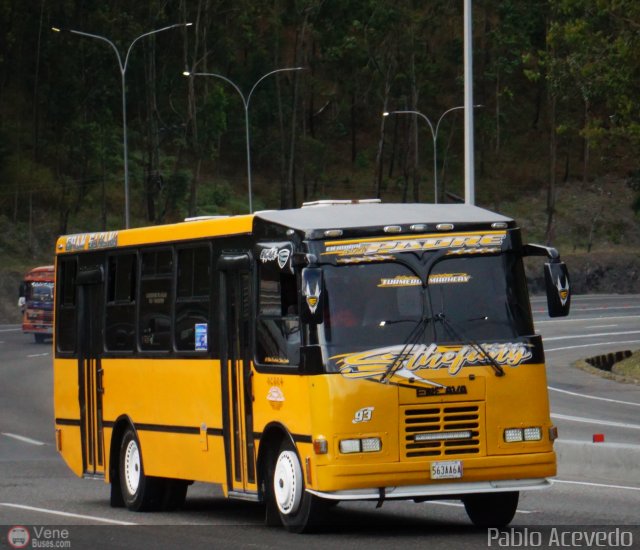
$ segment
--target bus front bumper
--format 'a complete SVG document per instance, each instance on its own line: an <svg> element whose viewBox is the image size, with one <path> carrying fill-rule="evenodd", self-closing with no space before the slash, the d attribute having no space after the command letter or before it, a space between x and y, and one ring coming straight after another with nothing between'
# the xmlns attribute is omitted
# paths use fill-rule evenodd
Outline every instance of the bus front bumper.
<svg viewBox="0 0 640 550"><path fill-rule="evenodd" d="M391 487L370 488L325 492L307 489L308 492L324 499L345 501L352 500L376 500L422 499L452 497L469 494L504 492L527 490L544 489L551 486L551 482L543 477L542 479L501 480L481 482L470 482Z"/></svg>
<svg viewBox="0 0 640 550"><path fill-rule="evenodd" d="M477 457L462 460L462 477L457 479L430 479L431 461L399 462L372 464L335 464L317 467L315 471L314 483L308 485L307 491L320 497L333 500L363 500L432 498L450 495L460 495L472 493L503 492L546 488L551 485L547 478L556 476L556 456L554 451L546 452Z"/></svg>

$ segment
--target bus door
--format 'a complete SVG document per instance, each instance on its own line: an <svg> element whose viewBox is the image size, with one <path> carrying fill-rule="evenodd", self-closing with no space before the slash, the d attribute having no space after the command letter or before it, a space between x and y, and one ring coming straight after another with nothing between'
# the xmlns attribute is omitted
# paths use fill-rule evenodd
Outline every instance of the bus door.
<svg viewBox="0 0 640 550"><path fill-rule="evenodd" d="M223 427L228 491L231 496L250 498L257 495L255 464L255 451L253 429L253 420L250 339L251 315L251 291L250 260L248 254L230 254L221 256L217 266L220 271L220 317L219 321L221 340L220 344Z"/></svg>
<svg viewBox="0 0 640 550"><path fill-rule="evenodd" d="M78 321L77 339L78 345L78 379L82 448L85 477L104 477L103 417L103 393L101 360L102 328L102 302L104 298L103 285L103 265L80 265L77 277Z"/></svg>

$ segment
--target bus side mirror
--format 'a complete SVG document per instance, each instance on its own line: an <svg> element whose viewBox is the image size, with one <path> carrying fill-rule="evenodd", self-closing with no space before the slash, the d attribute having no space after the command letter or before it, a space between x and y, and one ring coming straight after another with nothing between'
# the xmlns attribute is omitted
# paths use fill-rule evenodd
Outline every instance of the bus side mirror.
<svg viewBox="0 0 640 550"><path fill-rule="evenodd" d="M566 266L564 262L556 261L557 262L545 263L544 268L546 292L547 296L548 312L550 317L557 317L566 316L569 314L571 298L569 274Z"/></svg>
<svg viewBox="0 0 640 550"><path fill-rule="evenodd" d="M324 287L323 283L322 270L318 268L307 267L302 269L302 275L301 279L302 287L302 295L303 299L301 315L303 322L317 324L322 323L324 318Z"/></svg>

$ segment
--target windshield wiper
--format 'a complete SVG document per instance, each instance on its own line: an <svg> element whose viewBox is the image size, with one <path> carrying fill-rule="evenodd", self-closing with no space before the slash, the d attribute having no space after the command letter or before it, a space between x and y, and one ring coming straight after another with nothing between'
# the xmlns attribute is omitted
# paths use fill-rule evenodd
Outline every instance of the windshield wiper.
<svg viewBox="0 0 640 550"><path fill-rule="evenodd" d="M416 325L411 332L404 344L402 349L381 377L379 382L385 383L401 368L405 360L410 357L413 350L420 340L431 318L425 316L418 320Z"/></svg>
<svg viewBox="0 0 640 550"><path fill-rule="evenodd" d="M449 330L457 340L466 343L488 360L497 377L501 377L505 375L505 371L501 365L497 363L493 357L478 343L470 339L464 338L456 329L443 312L437 313L434 318L437 321L441 321ZM486 317L482 317L477 320L484 320Z"/></svg>

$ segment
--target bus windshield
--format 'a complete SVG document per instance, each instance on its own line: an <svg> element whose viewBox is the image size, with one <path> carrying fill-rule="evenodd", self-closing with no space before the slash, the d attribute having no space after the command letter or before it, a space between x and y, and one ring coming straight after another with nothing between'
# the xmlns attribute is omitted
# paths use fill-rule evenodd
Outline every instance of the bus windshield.
<svg viewBox="0 0 640 550"><path fill-rule="evenodd" d="M53 302L53 294L54 282L32 282L31 285L31 289L30 294L28 298L30 302L45 302L49 303Z"/></svg>
<svg viewBox="0 0 640 550"><path fill-rule="evenodd" d="M498 255L478 256L445 256L434 264L430 272L428 286L424 288L418 274L404 264L395 262L325 267L324 274L326 296L324 321L319 327L319 336L327 357L389 346L401 345L411 338L416 339L415 330L420 325L416 343L461 344L473 341L480 343L500 342L534 334L524 272L521 259L512 252ZM335 365L329 365L329 370L335 370Z"/></svg>

